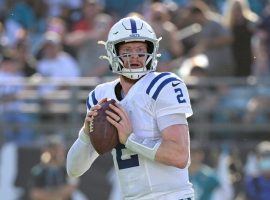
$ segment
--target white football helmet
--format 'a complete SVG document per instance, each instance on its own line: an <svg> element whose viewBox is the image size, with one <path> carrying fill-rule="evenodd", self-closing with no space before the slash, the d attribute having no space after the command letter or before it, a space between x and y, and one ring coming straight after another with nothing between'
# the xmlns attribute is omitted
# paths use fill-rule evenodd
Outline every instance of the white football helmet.
<svg viewBox="0 0 270 200"><path fill-rule="evenodd" d="M102 56L101 58L107 59L111 66L112 72L122 75L130 79L138 79L151 71L155 71L157 66L157 58L161 55L157 53L159 45L161 38L157 39L156 35L152 28L148 23L141 19L137 17L128 17L122 19L115 24L111 29L109 33L107 42L103 42L107 51L107 56ZM148 53L146 54L147 58L145 64L140 68L133 69L129 66L128 68L123 66L123 63L120 56L118 54L118 50L117 45L121 43L134 42L137 41L146 42L147 44Z"/></svg>

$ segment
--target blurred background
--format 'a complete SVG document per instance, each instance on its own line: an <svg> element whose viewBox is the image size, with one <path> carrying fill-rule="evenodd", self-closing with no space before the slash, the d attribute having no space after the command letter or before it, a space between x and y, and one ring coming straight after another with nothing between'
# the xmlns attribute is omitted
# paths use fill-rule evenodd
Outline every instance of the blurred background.
<svg viewBox="0 0 270 200"><path fill-rule="evenodd" d="M270 0L166 0L160 1L144 0L0 0L0 200L26 200L30 199L61 200L73 199L78 200L119 200L119 190L115 181L111 155L107 154L98 158L89 171L79 179L68 179L65 170L65 157L67 151L76 138L82 124L86 111L85 103L89 92L98 84L115 78L111 73L107 62L99 59L100 55L106 54L104 47L97 44L98 40L105 40L111 26L121 18L130 15L137 15L150 23L158 36L163 38L160 44L161 57L159 61L158 71L172 71L179 75L186 83L189 89L194 114L189 120L191 139L191 157L190 176L199 200L222 200L269 199L270 193L270 24Z"/></svg>

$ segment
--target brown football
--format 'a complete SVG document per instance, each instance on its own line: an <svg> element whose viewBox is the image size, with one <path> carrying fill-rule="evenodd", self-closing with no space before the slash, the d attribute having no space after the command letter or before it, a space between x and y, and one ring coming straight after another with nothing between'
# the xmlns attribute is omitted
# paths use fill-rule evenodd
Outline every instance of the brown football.
<svg viewBox="0 0 270 200"><path fill-rule="evenodd" d="M119 142L117 129L111 124L107 121L106 116L108 115L104 112L107 110L113 111L109 108L109 104L115 104L115 99L111 99L101 103L101 107L98 111L97 109L98 114L99 115L95 116L91 124L90 125L90 139L93 146L97 152L101 155L107 152L110 152Z"/></svg>

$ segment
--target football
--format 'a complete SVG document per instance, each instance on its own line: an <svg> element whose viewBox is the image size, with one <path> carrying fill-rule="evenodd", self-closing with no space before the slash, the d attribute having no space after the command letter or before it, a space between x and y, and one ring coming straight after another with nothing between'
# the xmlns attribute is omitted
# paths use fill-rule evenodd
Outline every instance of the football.
<svg viewBox="0 0 270 200"><path fill-rule="evenodd" d="M106 117L107 115L104 111L109 110L113 112L112 109L109 108L109 104L115 104L115 99L111 99L101 103L101 107L98 111L97 109L98 115L94 117L93 121L90 124L90 139L93 146L97 152L101 155L107 152L110 152L119 142L117 129L111 124L107 121Z"/></svg>

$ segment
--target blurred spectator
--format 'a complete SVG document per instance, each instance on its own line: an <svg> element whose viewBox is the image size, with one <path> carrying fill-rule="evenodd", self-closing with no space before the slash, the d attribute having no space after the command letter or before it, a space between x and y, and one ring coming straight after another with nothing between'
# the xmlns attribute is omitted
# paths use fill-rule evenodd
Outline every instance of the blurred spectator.
<svg viewBox="0 0 270 200"><path fill-rule="evenodd" d="M196 118L203 123L212 123L219 124L223 125L233 123L242 123L245 117L248 104L251 98L253 98L255 93L254 88L240 85L239 86L233 85L228 84L228 79L206 79L203 78L207 77L207 72L204 67L194 66L190 71L189 77L196 78L195 81L199 81L199 82L193 86L199 91L198 96L194 101L194 106L197 113ZM236 137L235 131L229 131L222 129L213 129L215 139L216 138L225 138ZM203 83L209 83L211 84L200 84L200 80ZM215 80L215 85L210 82L214 80ZM229 79L234 81L237 79Z"/></svg>
<svg viewBox="0 0 270 200"><path fill-rule="evenodd" d="M253 88L244 86L229 86L225 84L220 84L217 88L218 99L217 103L213 109L213 120L214 122L223 123L237 123L237 122L241 123L245 115L245 111L247 107L249 100L253 97L254 93L254 92ZM233 136L231 135L236 133L234 132L229 132L222 130L218 132L222 133L223 137L228 137Z"/></svg>
<svg viewBox="0 0 270 200"><path fill-rule="evenodd" d="M61 16L62 12L63 12L63 8L65 5L65 0L46 0L46 2L48 6L48 15L52 17L57 17Z"/></svg>
<svg viewBox="0 0 270 200"><path fill-rule="evenodd" d="M259 0L261 1L255 0L248 0L248 1L250 5L251 10L257 14L258 15L259 15L263 12L263 8L264 9L266 5L268 0Z"/></svg>
<svg viewBox="0 0 270 200"><path fill-rule="evenodd" d="M4 24L0 21L0 52L2 52L4 47L7 46L8 42L8 37L7 37L5 28Z"/></svg>
<svg viewBox="0 0 270 200"><path fill-rule="evenodd" d="M69 31L71 28L71 26L74 22L79 20L82 15L82 11L85 0L65 0L63 3L61 16L56 17L64 20Z"/></svg>
<svg viewBox="0 0 270 200"><path fill-rule="evenodd" d="M177 29L180 30L185 27L189 25L190 25L190 23L188 17L189 12L188 11L188 5L192 4L191 3L190 0L188 4L184 6L180 6L170 5L168 7L170 11L171 15L171 19L172 23L176 25Z"/></svg>
<svg viewBox="0 0 270 200"><path fill-rule="evenodd" d="M259 174L256 176L251 176L247 175L246 180L246 188L247 198L251 200L255 199L258 200L268 200L270 195L270 142L268 141L263 141L257 145L258 164Z"/></svg>
<svg viewBox="0 0 270 200"><path fill-rule="evenodd" d="M0 0L0 20L4 19L7 13L8 7L6 1L7 0Z"/></svg>
<svg viewBox="0 0 270 200"><path fill-rule="evenodd" d="M3 27L1 32L1 45L10 48L15 46L13 45L17 42L18 38L18 34L23 31L24 31L23 27L17 22L11 19L6 19L4 23L3 22Z"/></svg>
<svg viewBox="0 0 270 200"><path fill-rule="evenodd" d="M20 24L22 27L28 30L33 30L36 22L36 18L35 13L33 8L33 4L35 0L23 0L21 1L17 1L11 9L10 11L9 18Z"/></svg>
<svg viewBox="0 0 270 200"><path fill-rule="evenodd" d="M203 67L197 66L193 66L191 70L190 69L190 73L189 76L193 77L204 78L202 77L207 77L207 73L205 69Z"/></svg>
<svg viewBox="0 0 270 200"><path fill-rule="evenodd" d="M62 44L60 36L57 33L53 32L46 32L44 35L44 40L41 51L41 59L38 61L37 66L37 70L39 74L43 77L50 78L75 78L79 76L80 75L80 71L77 63L75 59L73 58L68 54L62 50ZM46 86L40 89L42 94L49 92L53 92L56 88L52 86Z"/></svg>
<svg viewBox="0 0 270 200"><path fill-rule="evenodd" d="M247 123L269 123L270 119L270 111L269 107L270 97L270 93L269 88L266 94L262 95L256 96L250 99L247 105L247 107L245 115L243 119L244 122Z"/></svg>
<svg viewBox="0 0 270 200"><path fill-rule="evenodd" d="M182 59L182 64L181 62L180 67L178 70L179 75L185 79L186 78L190 76L194 77L195 75L195 78L197 74L196 72L200 70L204 73L199 75L203 75L203 77L208 77L208 73L207 68L209 63L207 58L204 54L200 54L198 55L197 55L187 59ZM195 70L195 73L192 71ZM175 60L177 60L176 58Z"/></svg>
<svg viewBox="0 0 270 200"><path fill-rule="evenodd" d="M41 57L37 64L37 71L40 76L45 80L49 80L49 81L39 86L38 90L40 97L40 121L50 123L57 122L55 126L51 126L52 130L62 132L64 128L61 124L66 120L68 116L65 105L66 100L66 96L70 89L70 81L77 79L80 75L80 70L77 61L67 53L62 50L62 46L61 37L55 32L47 31L44 36L44 41L41 50ZM55 95L60 98L50 98ZM41 129L42 134L48 134L42 131Z"/></svg>
<svg viewBox="0 0 270 200"><path fill-rule="evenodd" d="M257 13L255 14L260 15L262 12L266 4L266 2L269 0L259 0L261 1L255 0L243 0L246 1L250 6L250 10L251 8L252 12ZM218 9L219 12L223 14L224 14L224 11L226 11L228 5L226 0L211 0L215 2L214 4L215 4Z"/></svg>
<svg viewBox="0 0 270 200"><path fill-rule="evenodd" d="M106 33L112 24L110 15L102 14L103 7L98 0L86 0L83 5L82 10L82 16L80 20L76 22L72 25L71 32L67 34L64 40L66 45L76 50L76 57L78 61L81 72L81 75L85 77L90 76L100 76L104 74L108 68L105 62L99 59L99 56L105 53L102 49L102 46L97 45L98 40L104 40L105 33Z"/></svg>
<svg viewBox="0 0 270 200"><path fill-rule="evenodd" d="M48 8L47 1L43 1L43 0L40 1L32 0L32 4L31 2L35 15L35 24L34 29L30 30L28 35L28 43L30 52L34 54L36 53L36 47L37 49L39 45L42 40L42 37L44 33L46 30L48 18Z"/></svg>
<svg viewBox="0 0 270 200"><path fill-rule="evenodd" d="M189 5L190 3L190 1L188 0L165 0L165 2L169 2L167 3L173 2L182 7L185 6Z"/></svg>
<svg viewBox="0 0 270 200"><path fill-rule="evenodd" d="M259 78L263 77L268 78L270 74L270 66L269 68L270 63L270 59L268 53L268 49L266 41L266 36L264 31L259 30L254 36L253 41L253 45L252 45L254 57L253 74L255 76Z"/></svg>
<svg viewBox="0 0 270 200"><path fill-rule="evenodd" d="M18 95L23 92L24 88L18 83L12 84L13 81L22 81L23 76L21 72L21 67L19 62L15 59L14 55L8 52L5 52L2 57L0 63L0 81L1 79L0 88L0 120L5 126L1 129L3 134L6 141L15 142L22 145L30 143L34 138L34 132L30 125L29 125L32 119L27 113L24 113L22 109L23 103L22 101L18 99Z"/></svg>
<svg viewBox="0 0 270 200"><path fill-rule="evenodd" d="M182 45L180 41L178 40L176 35L177 29L175 25L170 21L170 16L169 11L166 6L166 5L162 3L157 2L152 4L151 3L150 12L148 12L149 21L152 26L157 34L157 38L162 36L162 40L160 42L159 52L161 53L161 58L160 56L158 70L161 71L169 71L174 69L168 69L168 65L171 60L175 58L180 57L182 53ZM176 67L178 66L174 66L172 67Z"/></svg>
<svg viewBox="0 0 270 200"><path fill-rule="evenodd" d="M73 10L75 10L81 8L84 0L65 0L65 3L67 7Z"/></svg>
<svg viewBox="0 0 270 200"><path fill-rule="evenodd" d="M210 200L212 196L214 191L219 187L219 182L217 178L217 176L214 170L209 166L204 163L205 155L204 150L200 147L196 146L196 147L191 148L191 164L189 168L190 178L190 180L194 187L196 199L201 200Z"/></svg>
<svg viewBox="0 0 270 200"><path fill-rule="evenodd" d="M255 75L269 77L270 75L270 3L269 1L266 7L265 7L261 22L259 23L258 27L258 31L256 35L256 40L253 42L257 42L254 44L255 48L254 50L256 53L256 60L257 60L254 67L255 67Z"/></svg>
<svg viewBox="0 0 270 200"><path fill-rule="evenodd" d="M34 166L31 171L30 186L30 199L35 200L66 200L71 199L73 193L77 187L78 183L78 180L69 178L66 173L65 162L66 153L63 141L59 140L56 136L51 136L46 146L43 150L40 159L41 159L40 163Z"/></svg>
<svg viewBox="0 0 270 200"><path fill-rule="evenodd" d="M113 20L110 16L106 14L101 12L102 8L100 6L97 1L89 0L85 2L84 10L83 12L84 16L78 23L74 24L73 31L65 36L65 40L66 44L76 49L78 62L80 67L82 76L86 77L93 76L102 76L106 75L109 71L108 65L105 60L100 60L99 56L105 54L104 48L96 43L100 40L106 40L107 34L112 24Z"/></svg>
<svg viewBox="0 0 270 200"><path fill-rule="evenodd" d="M237 166L237 160L235 160L240 158L235 158L234 161L232 157L229 153L229 150L227 146L223 145L223 147L221 147L221 151L219 154L218 160L217 161L216 174L219 181L219 186L213 193L211 200L221 200L219 199L226 200L230 200L235 199L234 196L235 190L234 192L234 187L233 182L238 182L241 177L239 177L239 172Z"/></svg>
<svg viewBox="0 0 270 200"><path fill-rule="evenodd" d="M189 20L193 23L198 23L201 27L201 31L188 39L191 41L193 47L188 52L189 56L192 57L201 54L205 54L208 59L208 63L207 70L209 76L230 76L234 74L234 62L230 46L232 41L232 37L229 32L220 22L216 20L217 16L212 14L204 3L200 1L196 1L197 3L189 7Z"/></svg>
<svg viewBox="0 0 270 200"><path fill-rule="evenodd" d="M8 142L1 144L0 153L0 199L10 200L21 199L22 199L23 191L19 186L18 188L17 184L15 187L18 171L19 170L18 163L18 149L19 149L17 144L11 142Z"/></svg>
<svg viewBox="0 0 270 200"><path fill-rule="evenodd" d="M64 20L58 17L52 17L48 19L47 28L46 26L46 31L50 32L54 32L58 34L61 38L63 41L63 36L66 34L67 30L66 25Z"/></svg>
<svg viewBox="0 0 270 200"><path fill-rule="evenodd" d="M105 12L109 14L116 20L126 16L127 15L131 12L139 12L143 10L143 4L146 2L142 0L134 0L130 1L122 0L104 0Z"/></svg>
<svg viewBox="0 0 270 200"><path fill-rule="evenodd" d="M94 31L95 31L97 35L93 38L88 40L83 44L81 46L78 50L78 58L79 64L83 72L82 71L82 76L86 77L93 76L99 77L111 75L110 70L108 63L98 57L105 54L104 47L102 47L99 43L98 45L98 41L104 41L107 39L107 35L110 29L112 24L112 17L106 14L102 13L98 14L95 18Z"/></svg>
<svg viewBox="0 0 270 200"><path fill-rule="evenodd" d="M61 42L62 42L63 50L64 51L71 55L72 57L76 58L77 55L76 50L75 48L67 44L66 39L65 41L67 34L68 36L68 29L66 21L65 22L62 18L56 17L50 17L52 18L48 19L47 28L46 32L53 32L59 35Z"/></svg>
<svg viewBox="0 0 270 200"><path fill-rule="evenodd" d="M19 39L20 39L18 35L22 32L27 35L29 44L31 44L30 48L30 52L33 53L36 47L39 43L42 35L46 28L47 6L47 4L43 1L29 0L25 0L21 1L16 1L10 9L9 14L5 23L6 23L7 34L11 44L13 48Z"/></svg>
<svg viewBox="0 0 270 200"><path fill-rule="evenodd" d="M15 55L17 60L20 64L22 69L22 73L25 77L29 77L35 74L36 74L36 60L33 55L29 52L29 46L26 41L22 40L21 40L16 43Z"/></svg>
<svg viewBox="0 0 270 200"><path fill-rule="evenodd" d="M83 5L82 8L82 15L80 20L76 22L75 22L71 28L72 31L90 31L94 29L94 22L95 18L98 14L102 12L103 8L101 4L97 1L99 0L85 0ZM74 32L74 33L73 37L77 35L75 33L79 34L81 32Z"/></svg>
<svg viewBox="0 0 270 200"><path fill-rule="evenodd" d="M229 29L232 33L233 38L232 47L235 63L235 75L242 77L251 75L252 71L252 65L254 57L252 53L251 44L252 37L256 30L256 23L258 20L258 16L249 9L247 0L231 0L227 2L227 7L225 15L224 14L225 19L225 23Z"/></svg>

